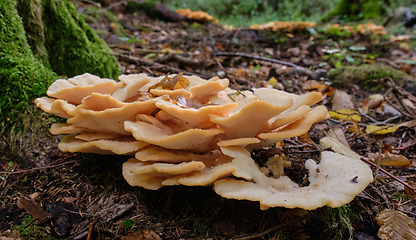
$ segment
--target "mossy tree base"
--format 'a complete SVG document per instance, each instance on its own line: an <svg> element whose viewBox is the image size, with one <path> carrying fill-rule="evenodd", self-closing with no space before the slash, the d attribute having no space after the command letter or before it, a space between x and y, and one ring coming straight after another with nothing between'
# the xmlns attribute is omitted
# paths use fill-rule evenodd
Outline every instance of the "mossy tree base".
<svg viewBox="0 0 416 240"><path fill-rule="evenodd" d="M0 6L0 78L1 82L0 89L0 132L13 125L20 125L28 107L36 97L44 95L49 84L56 79L58 74L70 77L87 72L103 77L116 78L120 72L118 66L116 58L108 53L112 52L104 41L98 37L78 14L73 4L68 0L4 0Z"/></svg>
<svg viewBox="0 0 416 240"><path fill-rule="evenodd" d="M340 0L334 9L327 14L323 17L322 21L327 22L337 16L343 19L346 19L352 21L362 20L373 19L381 17L384 12L383 6L385 2L381 0Z"/></svg>

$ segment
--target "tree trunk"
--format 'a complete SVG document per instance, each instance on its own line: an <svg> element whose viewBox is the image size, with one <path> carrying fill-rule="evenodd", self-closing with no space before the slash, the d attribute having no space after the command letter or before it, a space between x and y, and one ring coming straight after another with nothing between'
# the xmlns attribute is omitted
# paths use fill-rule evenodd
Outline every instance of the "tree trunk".
<svg viewBox="0 0 416 240"><path fill-rule="evenodd" d="M117 61L115 57L110 54L110 50L103 40L99 38L78 14L72 3L68 0L2 0L0 7L0 118L0 133L7 127L21 122L22 116L26 113L34 98L45 94L47 88L52 81L56 79L58 75L65 75L70 77L87 72L103 77L116 78L119 73Z"/></svg>
<svg viewBox="0 0 416 240"><path fill-rule="evenodd" d="M381 16L383 12L383 8L384 0L340 0L336 7L325 16L321 21L327 22L331 20L337 16L351 21L362 20L377 18Z"/></svg>

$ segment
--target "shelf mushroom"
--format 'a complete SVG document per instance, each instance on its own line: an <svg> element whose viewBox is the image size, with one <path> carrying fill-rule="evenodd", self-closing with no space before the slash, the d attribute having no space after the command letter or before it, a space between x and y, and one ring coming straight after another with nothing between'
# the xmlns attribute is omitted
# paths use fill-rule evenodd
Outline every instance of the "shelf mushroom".
<svg viewBox="0 0 416 240"><path fill-rule="evenodd" d="M77 152L85 152L134 156L123 164L123 176L130 185L153 190L166 186L178 185L195 186L214 186L214 190L222 197L258 201L262 209L280 206L290 208L314 209L325 205L337 207L349 202L372 181L371 170L355 156L347 156L327 151L321 153L320 163L308 159L304 164L309 173L309 185L301 188L287 176L282 175L283 166L274 167L281 173L274 177L266 176L252 157L250 151L268 146L289 137L299 136L307 132L313 123L329 118L325 106L312 107L322 99L322 94L315 92L297 95L273 89L260 88L253 91L239 91L228 88L229 81L225 79L213 78L205 80L195 76L184 76L180 74L157 77L150 77L144 74L121 75L118 82L88 74L84 74L67 80L58 80L50 86L47 93L49 97L37 98L36 105L45 111L67 119L67 123L51 125L51 134L66 134L58 146L62 151ZM281 165L283 161L273 161Z"/></svg>

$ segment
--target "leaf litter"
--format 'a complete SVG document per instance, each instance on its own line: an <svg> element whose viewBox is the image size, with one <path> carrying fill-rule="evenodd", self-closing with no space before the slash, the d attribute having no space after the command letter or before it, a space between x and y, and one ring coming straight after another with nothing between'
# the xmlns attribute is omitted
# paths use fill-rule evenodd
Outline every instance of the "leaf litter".
<svg viewBox="0 0 416 240"><path fill-rule="evenodd" d="M241 237L245 239L270 238L283 235L291 239L307 238L318 239L347 238L378 235L382 240L392 236L403 237L413 234L416 211L414 186L416 188L415 153L416 141L414 79L416 72L409 61L416 56L407 46L412 43L410 39L397 37L392 40L382 37L383 29L370 25L357 26L355 31L345 26L332 26L328 29L349 32L352 39L307 23L305 29L293 29L292 25L277 23L280 32L243 28L227 29L215 23L179 22L166 22L150 18L141 12L129 13L121 8L114 8L117 25L107 18L98 18L90 22L108 44L119 59L123 73L130 74L143 72L153 76L164 76L170 73L192 74L207 78L216 76L229 78L234 89L245 90L261 87L275 88L298 94L319 90L324 96L323 102L331 112L331 119L313 126L307 135L286 140L276 148L264 149L253 154L259 165L265 164L269 155L283 152L292 166L284 172L302 186L307 185L303 163L308 159L318 160L322 148L317 144L327 133L349 149L372 161L375 181L346 207L352 210L347 214L344 207L336 210L336 214L327 209L308 211L297 209L271 209L259 212L257 204L220 198L209 189L177 187L152 192L127 186L118 170L124 159L115 162L112 156L97 156L89 154L65 154L57 151L55 139L38 143L37 148L22 142L20 153L11 155L7 150L10 145L3 144L1 148L0 197L0 235L9 236L14 235L12 225L18 225L27 214L25 209L19 209L16 203L18 196L28 196L52 215L51 220L43 225L47 233L57 238L85 239L92 236L98 239L111 239L115 237L165 239L198 238L204 237L225 239ZM358 66L365 63L389 65L406 73L397 80L391 73L385 78L373 78L370 83L350 81L339 84L327 74L335 67ZM179 79L167 79L161 88L179 88L186 83ZM377 98L366 86L377 87ZM79 10L84 11L92 6L80 3ZM342 91L343 97L335 99L336 91ZM120 27L127 36L116 35ZM345 58L339 53L348 53ZM368 31L376 31L375 36Z"/></svg>

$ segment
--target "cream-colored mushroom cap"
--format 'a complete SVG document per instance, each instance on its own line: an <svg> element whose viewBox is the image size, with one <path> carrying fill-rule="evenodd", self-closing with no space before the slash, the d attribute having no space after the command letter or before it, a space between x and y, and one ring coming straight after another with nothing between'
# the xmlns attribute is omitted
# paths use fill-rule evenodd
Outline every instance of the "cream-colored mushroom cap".
<svg viewBox="0 0 416 240"><path fill-rule="evenodd" d="M247 169L246 174L254 176L252 180L248 181L240 180L229 178L219 180L214 183L214 190L221 196L228 198L244 200L259 201L262 209L266 209L270 207L302 208L309 210L318 208L326 205L332 207L339 207L350 202L358 194L363 191L368 184L373 180L372 173L368 166L363 163L360 159L356 159L332 152L322 152L321 159L319 164L312 160L307 160L305 166L309 172L309 186L304 187L300 187L286 176L275 179L261 176L255 168ZM247 162L247 167L250 165L255 166ZM250 156L245 156L247 161Z"/></svg>
<svg viewBox="0 0 416 240"><path fill-rule="evenodd" d="M202 84L196 85L190 88L189 91L191 95L190 98L194 100L198 101L202 103L206 103L210 98L211 97L217 94L228 87L229 81L228 79L219 79L218 77L214 77Z"/></svg>
<svg viewBox="0 0 416 240"><path fill-rule="evenodd" d="M211 114L225 117L230 114L232 110L239 105L236 103L230 103L222 105L212 105L204 106L200 108L196 108L181 106L172 102L168 100L160 99L156 99L156 107L160 108L173 116L187 123L192 127L201 128L205 128L208 126L212 126L215 124L210 121L210 116Z"/></svg>
<svg viewBox="0 0 416 240"><path fill-rule="evenodd" d="M166 177L154 175L137 175L133 173L130 171L133 167L137 167L138 163L140 165L148 165L141 162L134 158L130 158L127 162L123 163L122 172L124 178L128 183L129 185L134 186L138 186L151 190L156 190L162 187L163 187L162 183L166 178Z"/></svg>
<svg viewBox="0 0 416 240"><path fill-rule="evenodd" d="M200 161L205 163L206 165L211 166L216 165L217 160L221 154L220 150L215 150L200 154L189 151L183 150L178 150L168 149L153 145L149 145L149 146L140 150L136 152L135 157L139 160L145 162L149 161L156 162L174 163L194 161Z"/></svg>
<svg viewBox="0 0 416 240"><path fill-rule="evenodd" d="M311 106L321 101L322 99L322 94L319 92L312 92L301 95L298 95L279 90L271 88L260 88L254 90L254 95L257 96L260 100L273 104L277 103L283 99L292 99L293 101L293 105L288 110L292 110L298 108L299 106L306 105Z"/></svg>
<svg viewBox="0 0 416 240"><path fill-rule="evenodd" d="M147 75L143 74L137 74L139 75L129 76L125 75L119 76L120 81L122 81L125 85L113 93L112 96L116 99L123 102L130 98L134 96L147 84L151 82L151 81Z"/></svg>
<svg viewBox="0 0 416 240"><path fill-rule="evenodd" d="M272 117L277 115L288 108L293 104L293 100L287 99L286 101L282 101L274 105L267 103L263 101L257 100L247 104L236 113L232 115L226 117L222 117L215 115L211 115L211 121L217 124L225 130L224 134L228 139L233 138L241 138L252 137L258 134L259 130L263 128L266 124Z"/></svg>
<svg viewBox="0 0 416 240"><path fill-rule="evenodd" d="M49 113L54 114L60 117L67 118L74 116L74 111L76 107L75 105L71 104L66 101L59 99L54 99L46 97L41 97L43 98L37 98L35 101L36 106L40 108L44 111Z"/></svg>
<svg viewBox="0 0 416 240"><path fill-rule="evenodd" d="M90 131L105 132L109 132L127 135L131 134L124 129L124 122L128 120L134 120L137 114L149 114L156 109L155 105L154 100L149 100L147 101L136 102L128 103L123 103L123 107L113 108L108 108L102 111L98 111L80 108L77 111L74 117L68 119L67 123L73 125L90 129ZM109 99L111 99L111 96L105 96ZM112 99L112 101L116 99Z"/></svg>
<svg viewBox="0 0 416 240"><path fill-rule="evenodd" d="M124 125L126 130L132 133L132 134L136 139L169 149L183 149L192 150L200 152L207 151L209 148L209 143L213 140L215 136L224 132L221 128L200 129L196 128L187 130L182 132L175 132L168 126L156 119L150 116L140 114L136 116L139 118L135 122L129 121L125 121Z"/></svg>
<svg viewBox="0 0 416 240"><path fill-rule="evenodd" d="M48 88L47 95L59 99L61 99L73 104L80 104L83 98L90 95L91 93L96 92L94 93L110 94L114 93L117 89L121 87L122 83L109 79L105 79L92 75L86 72L85 74L74 77L67 80L63 79L58 79Z"/></svg>
<svg viewBox="0 0 416 240"><path fill-rule="evenodd" d="M60 123L55 123L51 125L50 131L51 133L56 135L59 134L76 134L88 132L88 129L68 124Z"/></svg>
<svg viewBox="0 0 416 240"><path fill-rule="evenodd" d="M144 147L148 145L148 143L143 142L132 139L125 140L125 139L118 140L114 139L110 140L103 140L85 141L77 139L72 135L68 135L63 137L61 141L58 145L59 149L64 152L81 152L88 153L109 154L132 155L139 150Z"/></svg>
<svg viewBox="0 0 416 240"><path fill-rule="evenodd" d="M307 132L314 123L324 120L328 118L328 113L327 109L323 106L318 106L307 113L301 118L289 124L275 130L271 132L258 134L261 139L273 139L276 141L281 141L282 139L301 135Z"/></svg>

